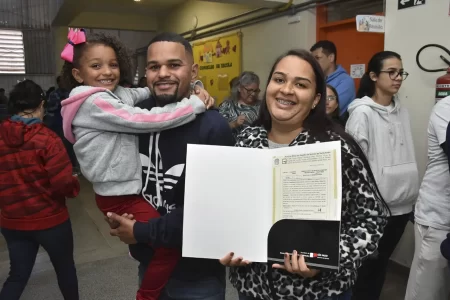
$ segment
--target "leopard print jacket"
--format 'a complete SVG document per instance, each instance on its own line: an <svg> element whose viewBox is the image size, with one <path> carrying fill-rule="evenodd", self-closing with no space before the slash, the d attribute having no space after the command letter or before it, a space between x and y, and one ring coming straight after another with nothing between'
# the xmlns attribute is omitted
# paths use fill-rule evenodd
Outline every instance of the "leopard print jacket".
<svg viewBox="0 0 450 300"><path fill-rule="evenodd" d="M337 134L328 132L331 141L341 141L342 161L342 216L341 220L340 265L339 271L322 272L313 278L305 278L280 270L274 269L272 275L276 294L279 299L294 300L294 299L311 300L322 299L345 292L354 285L361 262L376 250L389 214L388 210L383 201L378 195L374 179L368 172L356 150ZM231 268L230 279L233 286L241 293L251 297L267 300L271 299L273 294L270 289L268 279L268 269L267 264L259 263L253 263L245 267ZM261 127L248 127L239 135L236 146L266 149L268 148L268 138L267 131ZM307 132L303 131L289 146L309 144L319 142Z"/></svg>

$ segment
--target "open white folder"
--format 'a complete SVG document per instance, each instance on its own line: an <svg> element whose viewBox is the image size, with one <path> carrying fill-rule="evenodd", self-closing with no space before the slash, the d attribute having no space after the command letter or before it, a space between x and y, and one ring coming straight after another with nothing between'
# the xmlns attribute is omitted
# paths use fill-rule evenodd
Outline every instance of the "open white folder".
<svg viewBox="0 0 450 300"><path fill-rule="evenodd" d="M241 256L246 260L254 262L268 262L268 234L273 224L279 220L288 219L339 221L341 217L341 142L330 142L275 149L261 149L188 144L185 189L183 239L183 257L218 259L233 251L236 257Z"/></svg>

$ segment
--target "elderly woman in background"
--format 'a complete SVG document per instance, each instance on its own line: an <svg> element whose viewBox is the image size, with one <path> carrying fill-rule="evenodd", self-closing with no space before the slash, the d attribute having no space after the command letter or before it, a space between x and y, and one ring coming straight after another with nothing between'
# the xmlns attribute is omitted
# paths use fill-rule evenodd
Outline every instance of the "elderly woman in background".
<svg viewBox="0 0 450 300"><path fill-rule="evenodd" d="M254 72L243 72L239 77L235 85L232 86L230 97L223 102L219 107L219 111L228 121L233 133L234 138L246 127L251 125L257 118L259 113L260 103L258 98L260 91L259 84L260 86L260 79Z"/></svg>

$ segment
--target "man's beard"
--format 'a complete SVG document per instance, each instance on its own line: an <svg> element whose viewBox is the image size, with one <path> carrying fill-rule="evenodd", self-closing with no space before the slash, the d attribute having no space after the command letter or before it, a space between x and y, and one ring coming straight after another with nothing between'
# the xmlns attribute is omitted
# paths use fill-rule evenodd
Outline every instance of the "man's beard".
<svg viewBox="0 0 450 300"><path fill-rule="evenodd" d="M179 97L178 92L179 85L177 85L176 89L174 93L175 94L163 94L157 95L155 91L155 88L156 84L154 84L153 87L153 89L151 89L151 93L156 102L157 105L162 107L163 106L173 103L178 102L182 100L183 99Z"/></svg>

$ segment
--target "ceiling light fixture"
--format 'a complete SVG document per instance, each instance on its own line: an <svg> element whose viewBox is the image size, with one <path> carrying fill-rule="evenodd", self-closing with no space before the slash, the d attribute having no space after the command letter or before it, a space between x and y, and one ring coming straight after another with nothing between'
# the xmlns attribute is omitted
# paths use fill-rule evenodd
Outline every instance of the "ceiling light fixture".
<svg viewBox="0 0 450 300"><path fill-rule="evenodd" d="M133 0L136 2L140 2L142 0Z"/></svg>

